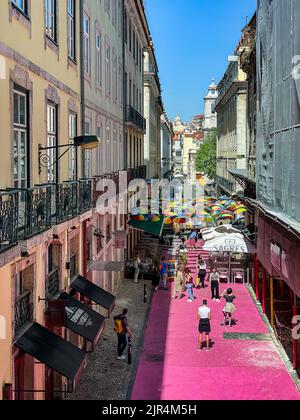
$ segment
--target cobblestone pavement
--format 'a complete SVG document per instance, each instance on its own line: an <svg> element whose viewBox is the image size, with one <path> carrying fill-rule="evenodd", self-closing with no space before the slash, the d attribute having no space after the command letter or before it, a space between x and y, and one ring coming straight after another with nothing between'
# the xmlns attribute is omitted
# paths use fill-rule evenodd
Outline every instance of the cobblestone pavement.
<svg viewBox="0 0 300 420"><path fill-rule="evenodd" d="M117 295L116 306L113 316L118 315L124 308L128 308L129 312L128 318L130 326L135 336L133 351L133 363L130 367L126 361L117 361L117 338L114 332L114 324L113 317L106 321L106 325L104 333L98 344L94 353L88 356L88 366L79 384L74 392L66 399L71 400L126 400L130 394L130 389L133 382L139 354L141 349L146 319L151 305L151 282L141 280L139 284L134 284L132 280L124 280L121 285ZM144 304L144 284L147 284L148 294L148 303Z"/></svg>

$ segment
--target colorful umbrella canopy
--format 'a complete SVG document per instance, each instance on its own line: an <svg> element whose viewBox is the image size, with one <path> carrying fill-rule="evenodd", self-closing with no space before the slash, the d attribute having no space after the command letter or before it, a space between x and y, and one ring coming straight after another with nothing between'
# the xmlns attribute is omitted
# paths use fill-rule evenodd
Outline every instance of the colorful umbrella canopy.
<svg viewBox="0 0 300 420"><path fill-rule="evenodd" d="M238 209L234 211L235 216L236 215L244 213L247 213L248 211L248 209L244 208L238 208Z"/></svg>
<svg viewBox="0 0 300 420"><path fill-rule="evenodd" d="M183 217L177 217L174 219L174 223L181 224L187 223L188 219L189 218Z"/></svg>
<svg viewBox="0 0 300 420"><path fill-rule="evenodd" d="M233 218L235 217L230 214L222 214L217 218L220 219L224 220L226 219L230 220L235 219Z"/></svg>
<svg viewBox="0 0 300 420"><path fill-rule="evenodd" d="M145 221L145 217L144 216L140 214L141 215L131 215L131 220L138 221Z"/></svg>
<svg viewBox="0 0 300 420"><path fill-rule="evenodd" d="M165 225L169 225L173 224L173 221L174 219L170 217L169 217L165 219L164 223Z"/></svg>

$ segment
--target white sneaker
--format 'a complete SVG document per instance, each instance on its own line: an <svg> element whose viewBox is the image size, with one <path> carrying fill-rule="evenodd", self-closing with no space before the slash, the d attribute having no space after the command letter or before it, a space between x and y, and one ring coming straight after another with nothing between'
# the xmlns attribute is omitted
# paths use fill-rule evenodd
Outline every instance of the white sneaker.
<svg viewBox="0 0 300 420"><path fill-rule="evenodd" d="M124 356L120 356L122 357L118 357L118 360L126 360L126 357Z"/></svg>
<svg viewBox="0 0 300 420"><path fill-rule="evenodd" d="M213 301L215 302L216 300L214 297Z"/></svg>
<svg viewBox="0 0 300 420"><path fill-rule="evenodd" d="M188 302L193 302L193 300L189 299L188 298Z"/></svg>

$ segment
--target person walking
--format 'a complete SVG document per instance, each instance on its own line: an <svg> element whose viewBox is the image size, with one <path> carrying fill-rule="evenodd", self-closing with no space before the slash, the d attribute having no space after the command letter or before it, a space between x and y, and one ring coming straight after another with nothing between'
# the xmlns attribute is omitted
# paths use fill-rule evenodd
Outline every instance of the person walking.
<svg viewBox="0 0 300 420"><path fill-rule="evenodd" d="M204 343L206 340L206 345L207 351L210 351L210 344L211 322L211 311L209 307L208 308L208 304L207 300L203 300L203 304L198 310L198 316L199 324L198 328L199 334L198 347L198 351L202 351L202 343L204 337Z"/></svg>
<svg viewBox="0 0 300 420"><path fill-rule="evenodd" d="M157 292L159 287L160 280L159 265L157 261L156 261L153 266L152 271L152 284L154 292Z"/></svg>
<svg viewBox="0 0 300 420"><path fill-rule="evenodd" d="M201 256L199 256L198 261L198 272L199 284L198 288L205 288L205 280L207 273L207 265L206 263Z"/></svg>
<svg viewBox="0 0 300 420"><path fill-rule="evenodd" d="M138 283L139 282L138 278L139 280L140 268L141 262L139 254L138 253L134 260L134 283Z"/></svg>
<svg viewBox="0 0 300 420"><path fill-rule="evenodd" d="M226 303L226 304L223 310L224 319L223 320L222 326L226 326L227 320L229 317L229 326L232 327L232 317L236 310L236 308L234 302L236 298L236 297L233 293L233 291L230 287L227 291L225 290L222 295L222 299L224 296Z"/></svg>
<svg viewBox="0 0 300 420"><path fill-rule="evenodd" d="M179 266L175 277L174 286L173 299L177 299L175 298L181 299L184 287L184 277L183 270L182 266Z"/></svg>
<svg viewBox="0 0 300 420"><path fill-rule="evenodd" d="M186 275L186 279L185 284L186 282L186 288L188 292L188 302L192 302L195 300L193 288L194 288L193 276L190 270L189 269Z"/></svg>
<svg viewBox="0 0 300 420"><path fill-rule="evenodd" d="M118 360L125 360L126 358L123 354L127 347L127 336L129 336L132 341L134 337L132 332L128 324L128 320L127 317L128 313L128 309L124 309L122 313L114 318L115 323L114 330L116 332L118 339L118 345L117 350L118 356Z"/></svg>
<svg viewBox="0 0 300 420"><path fill-rule="evenodd" d="M165 289L163 290L168 290L167 285L167 279L168 265L166 261L165 262L165 257L162 257L162 259L160 265L160 271L161 283L161 287L159 287Z"/></svg>
<svg viewBox="0 0 300 420"><path fill-rule="evenodd" d="M219 290L220 278L220 274L215 267L214 267L212 272L210 273L209 280L211 286L212 296L212 300L220 302Z"/></svg>

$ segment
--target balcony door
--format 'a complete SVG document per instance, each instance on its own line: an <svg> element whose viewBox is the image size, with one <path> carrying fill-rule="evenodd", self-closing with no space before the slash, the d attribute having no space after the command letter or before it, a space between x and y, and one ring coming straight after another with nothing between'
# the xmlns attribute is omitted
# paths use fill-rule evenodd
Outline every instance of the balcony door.
<svg viewBox="0 0 300 420"><path fill-rule="evenodd" d="M29 185L29 149L28 145L29 137L28 108L28 93L16 87L15 88L13 94L13 126L14 148L14 188L27 188Z"/></svg>

